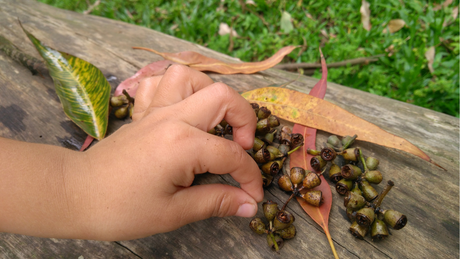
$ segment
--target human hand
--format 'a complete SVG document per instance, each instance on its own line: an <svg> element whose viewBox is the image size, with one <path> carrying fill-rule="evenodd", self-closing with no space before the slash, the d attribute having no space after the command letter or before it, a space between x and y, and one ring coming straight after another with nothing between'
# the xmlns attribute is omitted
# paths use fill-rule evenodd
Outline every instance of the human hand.
<svg viewBox="0 0 460 259"><path fill-rule="evenodd" d="M111 240L132 239L163 232L171 231L189 223L215 216L221 217L235 215L245 217L253 217L257 210L257 203L263 200L262 178L256 163L244 150L252 147L257 119L249 103L235 91L222 83L215 83L205 74L181 65L173 65L161 76L152 77L143 81L137 91L132 123L124 126L86 152L87 169L79 173L77 181L82 181L70 202L76 204L81 215L84 235L91 239ZM241 188L220 184L190 186L196 174L201 174L207 172L218 174L229 174L240 184ZM219 123L223 118L232 125L234 141L208 134L207 131Z"/></svg>

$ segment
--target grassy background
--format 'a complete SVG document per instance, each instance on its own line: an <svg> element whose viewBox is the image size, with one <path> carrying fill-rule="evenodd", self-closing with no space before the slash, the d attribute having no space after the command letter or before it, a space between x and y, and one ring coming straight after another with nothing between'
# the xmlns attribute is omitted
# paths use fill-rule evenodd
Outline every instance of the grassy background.
<svg viewBox="0 0 460 259"><path fill-rule="evenodd" d="M289 1L277 0L254 1L257 5L245 4L246 0L236 1L205 0L201 1L178 0L174 1L148 0L103 0L92 10L91 14L145 26L210 48L246 61L256 61L265 59L282 47L288 45L303 45L302 49L295 50L282 62L304 62L313 63L319 61L318 47L321 47L328 63L336 62L355 58L382 55L377 62L366 64L329 69L329 81L410 103L459 117L459 18L453 18L453 14L459 4L459 0L455 0L446 7L436 10L444 1L390 0L386 1L370 0L371 20L372 27L370 31L366 31L361 24L360 1L304 0ZM57 7L80 12L87 10L96 0L38 0ZM403 19L407 26L394 33L384 33L383 30L391 19ZM234 46L230 46L229 34L222 36L218 34L220 23L226 23L235 29L239 36L231 38ZM284 10L292 16L293 31L287 32L281 29L280 22ZM435 46L434 72L430 73L425 53L430 46ZM312 76L319 78L321 73L317 69Z"/></svg>

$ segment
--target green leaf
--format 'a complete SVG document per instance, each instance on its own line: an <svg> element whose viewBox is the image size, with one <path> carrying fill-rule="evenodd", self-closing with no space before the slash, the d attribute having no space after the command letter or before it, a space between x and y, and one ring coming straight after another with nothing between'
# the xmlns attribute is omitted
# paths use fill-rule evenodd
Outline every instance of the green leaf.
<svg viewBox="0 0 460 259"><path fill-rule="evenodd" d="M54 81L55 89L63 107L65 114L84 131L89 135L99 140L104 138L107 130L109 106L111 87L99 69L86 61L66 53L61 52L45 46L31 34L23 28L23 30L32 42L44 60Z"/></svg>
<svg viewBox="0 0 460 259"><path fill-rule="evenodd" d="M286 33L287 33L291 32L294 28L291 20L291 16L288 12L284 11L283 11L280 24L281 29Z"/></svg>

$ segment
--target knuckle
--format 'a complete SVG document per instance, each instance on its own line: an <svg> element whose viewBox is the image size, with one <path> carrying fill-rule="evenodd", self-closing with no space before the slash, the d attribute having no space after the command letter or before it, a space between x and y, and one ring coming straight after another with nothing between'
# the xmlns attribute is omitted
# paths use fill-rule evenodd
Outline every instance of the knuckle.
<svg viewBox="0 0 460 259"><path fill-rule="evenodd" d="M224 217L231 214L231 207L232 209L231 203L231 199L230 195L226 192L222 192L221 194L216 197L216 200L214 204L218 205L220 206L215 206L213 211L212 214L213 217Z"/></svg>

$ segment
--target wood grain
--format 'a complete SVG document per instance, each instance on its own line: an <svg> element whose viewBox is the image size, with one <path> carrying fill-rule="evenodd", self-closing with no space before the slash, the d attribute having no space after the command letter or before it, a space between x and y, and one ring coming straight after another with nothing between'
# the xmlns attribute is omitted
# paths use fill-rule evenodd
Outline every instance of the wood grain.
<svg viewBox="0 0 460 259"><path fill-rule="evenodd" d="M343 206L343 198L333 191L333 202L329 227L338 254L342 258L459 258L459 120L454 117L328 82L328 89L325 99L386 130L409 141L424 151L447 171L411 155L365 142L358 142L364 153L378 157L385 180L393 179L396 185L384 201L384 206L406 213L409 224L401 231L392 231L389 238L380 242L354 239L347 231L349 224ZM99 68L110 81L112 88L147 64L162 59L155 54L131 49L132 46L142 46L166 52L195 51L214 58L235 62L235 59L205 48L146 28L102 18L65 11L29 0L0 0L0 34L28 54L40 58L19 27L17 19L21 20L25 28L47 45L87 60ZM249 219L230 217L226 218L213 218L188 225L172 232L137 240L118 242L108 242L48 239L0 233L0 258L77 258L82 255L86 258L263 258L279 257L268 249L265 238L252 233L248 227ZM0 136L30 142L44 143L78 149L87 136L66 117L55 94L53 83L49 76L32 76L29 70L0 52ZM296 217L297 237L286 242L281 254L287 258L307 257L328 258L332 256L327 240L321 229L302 210L295 201L288 206ZM243 91L296 79L297 75L273 69L253 75L228 75L208 74L216 81L224 82L239 91ZM237 185L231 177L206 174L196 177L195 184L221 183ZM318 80L303 76L287 87L307 93ZM274 185L265 191L265 198L282 203L289 196ZM109 134L128 121L110 121ZM318 146L325 142L328 133L320 131L318 135ZM375 189L379 191L383 188L382 184Z"/></svg>

